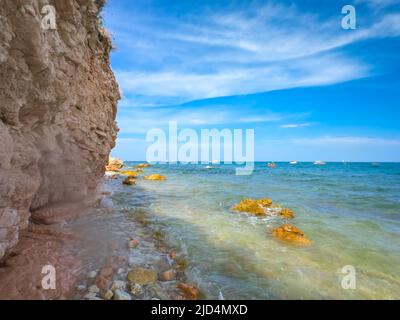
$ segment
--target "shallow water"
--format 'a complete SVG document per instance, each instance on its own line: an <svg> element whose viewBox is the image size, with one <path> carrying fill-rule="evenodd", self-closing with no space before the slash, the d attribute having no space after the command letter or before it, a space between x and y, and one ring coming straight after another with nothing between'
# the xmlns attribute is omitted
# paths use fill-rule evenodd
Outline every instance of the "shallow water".
<svg viewBox="0 0 400 320"><path fill-rule="evenodd" d="M186 273L189 282L196 282L208 299L218 299L221 293L227 299L400 299L400 164L382 164L376 167L366 163L329 163L325 166L316 166L311 163L300 163L295 166L279 162L276 169L268 169L264 163L258 163L252 176L236 176L233 165L216 165L209 170L203 165L158 165L145 169L146 173L158 173L168 176L166 181L146 181L139 178L136 186L122 186L120 180L106 180L106 187L114 192L109 204L116 212L111 227L125 239L129 234L130 223L118 223L127 219L122 210L128 210L131 217L142 214L154 230L162 231L169 245L183 252L189 264ZM296 216L290 223L302 229L313 243L307 247L295 247L273 239L270 234L272 229L287 222L280 217L258 218L233 212L229 209L242 199L249 197L256 198L267 197L296 212ZM356 290L346 290L341 287L342 274L340 269L350 264L356 268Z"/></svg>

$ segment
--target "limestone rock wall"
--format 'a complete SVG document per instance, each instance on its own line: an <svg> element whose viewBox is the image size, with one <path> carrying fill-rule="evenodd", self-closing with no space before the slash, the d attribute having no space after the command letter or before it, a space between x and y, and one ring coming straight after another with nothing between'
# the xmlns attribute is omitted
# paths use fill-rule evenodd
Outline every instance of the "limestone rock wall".
<svg viewBox="0 0 400 320"><path fill-rule="evenodd" d="M8 250L17 243L20 230L26 227L32 211L59 202L76 202L86 197L92 192L103 175L110 151L114 145L117 132L115 121L117 102L120 96L118 87L109 65L110 39L101 26L99 15L104 0L0 0L0 259L4 258ZM47 30L41 26L43 17L42 10L45 5L51 5L55 8L56 30Z"/></svg>

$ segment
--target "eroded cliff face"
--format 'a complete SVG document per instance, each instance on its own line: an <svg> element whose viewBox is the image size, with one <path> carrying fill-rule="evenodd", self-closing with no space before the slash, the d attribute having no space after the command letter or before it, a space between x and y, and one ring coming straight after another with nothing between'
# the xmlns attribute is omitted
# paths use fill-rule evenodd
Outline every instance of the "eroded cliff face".
<svg viewBox="0 0 400 320"><path fill-rule="evenodd" d="M32 213L39 212L60 202L77 202L88 197L95 189L104 172L110 150L114 146L117 130L115 120L119 89L109 65L110 40L100 25L98 15L104 0L0 0L0 261L18 241L20 231L27 226ZM56 11L56 30L42 28L42 10L45 5L53 5Z"/></svg>

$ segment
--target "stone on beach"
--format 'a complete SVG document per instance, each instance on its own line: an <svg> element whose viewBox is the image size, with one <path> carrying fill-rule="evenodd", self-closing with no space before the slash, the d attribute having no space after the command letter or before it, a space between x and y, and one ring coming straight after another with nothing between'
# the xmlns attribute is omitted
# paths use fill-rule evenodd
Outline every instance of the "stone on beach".
<svg viewBox="0 0 400 320"><path fill-rule="evenodd" d="M124 179L122 183L125 185L132 185L136 184L135 177L131 176L129 176L125 179Z"/></svg>
<svg viewBox="0 0 400 320"><path fill-rule="evenodd" d="M127 277L129 281L140 285L146 285L151 284L157 281L157 274L154 270L150 269L140 268L134 268L128 273Z"/></svg>
<svg viewBox="0 0 400 320"><path fill-rule="evenodd" d="M160 181L162 180L166 180L166 177L162 175L158 174L152 174L150 175L145 177L144 179L147 180L151 180L156 181L156 180Z"/></svg>
<svg viewBox="0 0 400 320"><path fill-rule="evenodd" d="M178 284L177 288L181 290L181 291L184 295L186 299L191 300L196 300L200 298L200 291L194 286L183 283L179 283L181 284Z"/></svg>
<svg viewBox="0 0 400 320"><path fill-rule="evenodd" d="M277 238L281 240L292 244L299 245L308 245L312 242L304 236L304 232L300 229L294 226L290 225L283 225L283 226L276 228L272 231L272 235Z"/></svg>
<svg viewBox="0 0 400 320"><path fill-rule="evenodd" d="M93 279L94 278L97 276L97 271L91 271L88 273L88 277Z"/></svg>

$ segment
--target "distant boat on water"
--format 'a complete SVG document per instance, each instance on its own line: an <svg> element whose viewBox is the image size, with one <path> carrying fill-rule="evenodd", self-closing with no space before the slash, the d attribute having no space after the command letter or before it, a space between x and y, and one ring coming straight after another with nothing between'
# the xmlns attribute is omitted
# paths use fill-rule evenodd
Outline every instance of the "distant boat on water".
<svg viewBox="0 0 400 320"><path fill-rule="evenodd" d="M276 168L276 164L274 163L269 163L266 165L270 168Z"/></svg>
<svg viewBox="0 0 400 320"><path fill-rule="evenodd" d="M380 163L376 162L372 162L371 165L375 167L380 165Z"/></svg>
<svg viewBox="0 0 400 320"><path fill-rule="evenodd" d="M295 161L290 161L291 166L292 165L294 165L298 164L298 162L294 160Z"/></svg>
<svg viewBox="0 0 400 320"><path fill-rule="evenodd" d="M315 165L326 165L326 162L318 160L319 161L315 161L314 164Z"/></svg>

